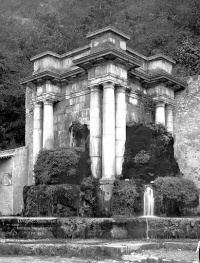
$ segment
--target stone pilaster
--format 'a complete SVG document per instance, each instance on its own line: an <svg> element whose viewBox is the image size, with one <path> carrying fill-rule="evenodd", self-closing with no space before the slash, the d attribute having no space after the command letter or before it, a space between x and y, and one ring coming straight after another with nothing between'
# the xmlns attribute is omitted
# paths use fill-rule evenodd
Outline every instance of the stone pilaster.
<svg viewBox="0 0 200 263"><path fill-rule="evenodd" d="M115 170L116 172L115 165L115 99L114 88L114 84L110 82L108 82L103 84L103 127L102 148L102 180L113 180L115 177Z"/></svg>
<svg viewBox="0 0 200 263"><path fill-rule="evenodd" d="M53 149L54 145L54 137L53 120L53 101L51 100L45 100L44 102L43 119L43 148L49 149Z"/></svg>
<svg viewBox="0 0 200 263"><path fill-rule="evenodd" d="M43 106L41 102L36 102L34 103L33 116L33 165L34 165L37 159L38 154L39 152L42 148L43 124Z"/></svg>
<svg viewBox="0 0 200 263"><path fill-rule="evenodd" d="M101 93L100 86L94 86L89 90L91 90L90 97L90 152L91 166L91 170L93 177L97 178L101 178L102 154L102 130L101 109Z"/></svg>
<svg viewBox="0 0 200 263"><path fill-rule="evenodd" d="M161 125L165 126L165 103L163 101L160 101L156 102L156 107L155 122L157 124L163 124Z"/></svg>
<svg viewBox="0 0 200 263"><path fill-rule="evenodd" d="M166 127L167 131L172 133L173 135L173 106L169 104L167 104L165 109L165 113Z"/></svg>
<svg viewBox="0 0 200 263"><path fill-rule="evenodd" d="M115 138L116 145L115 143L116 151L115 155L116 159L115 158L116 165L116 176L117 176L121 175L122 171L122 166L124 158L125 145L126 137L126 105L125 92L125 88L123 87L117 87L115 93L115 100L116 114L115 119L116 117L116 140Z"/></svg>

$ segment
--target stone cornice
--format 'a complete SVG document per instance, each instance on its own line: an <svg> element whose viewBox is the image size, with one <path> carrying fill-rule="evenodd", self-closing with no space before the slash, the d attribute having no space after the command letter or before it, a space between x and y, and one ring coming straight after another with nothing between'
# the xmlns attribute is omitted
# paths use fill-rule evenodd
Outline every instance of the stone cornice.
<svg viewBox="0 0 200 263"><path fill-rule="evenodd" d="M20 84L24 85L30 82L34 82L37 83L40 79L44 80L49 79L53 79L60 80L60 75L50 71L45 71L38 73L27 77L21 80Z"/></svg>
<svg viewBox="0 0 200 263"><path fill-rule="evenodd" d="M74 76L79 75L86 73L86 71L84 69L80 68L75 68L77 69L73 69L69 71L65 72L60 75L61 81L64 79L68 79Z"/></svg>
<svg viewBox="0 0 200 263"><path fill-rule="evenodd" d="M111 45L108 46L108 47L98 50L80 58L72 60L74 64L87 70L88 68L92 67L94 63L97 63L101 60L112 60L117 59L123 61L121 62L130 65L130 68L134 68L142 66L142 62L139 59L129 55L126 52L116 48Z"/></svg>
<svg viewBox="0 0 200 263"><path fill-rule="evenodd" d="M130 40L130 36L118 30L111 26L109 26L104 28L103 28L99 30L97 30L93 32L86 35L87 38L90 39L90 40L95 38L99 36L100 35L104 34L108 32L111 32L117 35L126 40Z"/></svg>
<svg viewBox="0 0 200 263"><path fill-rule="evenodd" d="M164 81L168 81L169 83L173 88L176 91L184 89L187 87L187 83L179 79L175 76L164 72L157 72L154 74L150 74L152 75L145 73L147 72L135 70L134 72L133 70L129 73L131 74L142 79L144 82L149 83L160 82Z"/></svg>
<svg viewBox="0 0 200 263"><path fill-rule="evenodd" d="M65 53L61 55L58 54L50 51L46 51L39 54L31 58L30 57L30 61L34 61L42 58L47 56L51 56L56 58L59 59L63 59L67 57L74 56L84 52L88 50L90 50L90 45L86 45L84 46L71 51Z"/></svg>
<svg viewBox="0 0 200 263"><path fill-rule="evenodd" d="M24 85L28 83L36 83L47 80L51 80L53 81L62 83L63 82L66 80L68 81L72 78L77 77L77 75L80 75L86 73L85 70L84 70L80 68L76 68L61 74L58 74L51 71L45 71L35 74L32 75L25 78L21 80L21 84Z"/></svg>
<svg viewBox="0 0 200 263"><path fill-rule="evenodd" d="M130 48L128 46L126 49L127 53L130 53L136 56L141 59L145 62L150 62L156 60L162 59L167 61L173 64L177 64L176 63L174 60L167 56L163 54L157 54L153 56L147 57Z"/></svg>

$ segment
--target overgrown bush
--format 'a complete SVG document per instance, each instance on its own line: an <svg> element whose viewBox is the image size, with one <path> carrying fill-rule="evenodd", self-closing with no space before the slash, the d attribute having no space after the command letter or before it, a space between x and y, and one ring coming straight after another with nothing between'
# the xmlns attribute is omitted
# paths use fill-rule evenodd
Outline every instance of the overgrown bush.
<svg viewBox="0 0 200 263"><path fill-rule="evenodd" d="M112 215L115 216L132 216L140 212L141 212L143 204L142 202L143 196L143 187L138 185L136 185L136 181L134 180L116 180L114 184L113 190L112 211Z"/></svg>
<svg viewBox="0 0 200 263"><path fill-rule="evenodd" d="M154 190L155 202L156 214L159 214L158 215L162 213L166 214L167 216L171 216L175 215L180 216L184 214L184 210L188 208L190 208L198 206L199 202L199 193L197 188L193 181L186 179L178 177L177 178L171 177L158 177L154 182Z"/></svg>
<svg viewBox="0 0 200 263"><path fill-rule="evenodd" d="M49 150L45 149L39 152L38 158L34 167L34 171L36 183L36 185L41 184L61 184L65 183L74 184L80 184L84 176L88 176L90 173L90 165L88 164L89 152L84 152L78 148L60 148L62 149Z"/></svg>

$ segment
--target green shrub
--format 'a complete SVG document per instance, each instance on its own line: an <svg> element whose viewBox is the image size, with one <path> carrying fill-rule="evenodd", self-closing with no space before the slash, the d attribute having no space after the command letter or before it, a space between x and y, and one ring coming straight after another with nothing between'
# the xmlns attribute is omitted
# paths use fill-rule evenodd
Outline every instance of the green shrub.
<svg viewBox="0 0 200 263"><path fill-rule="evenodd" d="M112 215L115 216L132 216L141 211L142 209L142 205L143 193L142 188L139 188L134 180L116 180L114 184L113 190L112 211Z"/></svg>
<svg viewBox="0 0 200 263"><path fill-rule="evenodd" d="M179 216L183 215L185 209L194 207L198 206L199 202L199 193L197 188L193 181L187 179L181 178L168 177L162 178L164 177L158 177L154 182L154 190L155 202L156 214L164 213L168 216L176 215Z"/></svg>
<svg viewBox="0 0 200 263"><path fill-rule="evenodd" d="M88 152L84 152L78 148L60 148L62 149L49 150L45 149L39 152L38 158L34 167L34 172L36 181L36 185L41 184L61 184L65 183L76 184L80 184L84 176L88 176L90 172L90 166L87 161L88 161L89 156Z"/></svg>
<svg viewBox="0 0 200 263"><path fill-rule="evenodd" d="M97 216L98 214L98 198L99 180L95 178L94 178L91 176L84 178L80 185L81 193L80 195L81 199L81 206L79 210L79 214L82 216L90 217L91 216Z"/></svg>

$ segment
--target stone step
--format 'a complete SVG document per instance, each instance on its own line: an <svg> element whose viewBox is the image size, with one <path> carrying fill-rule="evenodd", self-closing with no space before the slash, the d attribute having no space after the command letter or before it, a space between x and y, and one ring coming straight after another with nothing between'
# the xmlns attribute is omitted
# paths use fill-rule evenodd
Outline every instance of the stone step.
<svg viewBox="0 0 200 263"><path fill-rule="evenodd" d="M172 260L163 259L155 257L150 257L150 254L146 255L140 255L140 253L145 253L145 250L151 251L149 250L159 249L161 245L163 248L163 243L157 242L144 242L133 240L125 240L123 241L119 240L115 240L83 239L68 240L64 239L61 240L53 239L29 240L23 239L0 239L0 256L6 255L35 256L61 256L70 258L75 257L93 259L105 259L122 260L130 262L153 263L176 263ZM186 261L183 263L190 263L193 261ZM190 243L194 247L195 243ZM169 243L167 248L170 250ZM171 242L173 246L175 242ZM187 248L189 243L187 243L186 243ZM181 244L179 241L177 245Z"/></svg>
<svg viewBox="0 0 200 263"><path fill-rule="evenodd" d="M41 255L56 256L75 257L92 258L94 259L99 258L109 258L117 260L121 260L121 255L130 253L139 249L143 246L148 246L149 249L153 244L143 243L138 244L137 241L134 245L133 241L121 242L108 242L96 240L81 240L69 241L61 240L58 242L54 240L0 240L0 255L26 255L37 256ZM153 245L157 245L156 243Z"/></svg>
<svg viewBox="0 0 200 263"><path fill-rule="evenodd" d="M131 263L131 262L138 263L198 263L198 261L180 260L168 259L156 257L152 257L143 255L136 254L132 254L130 255L122 255L122 259L123 261Z"/></svg>

